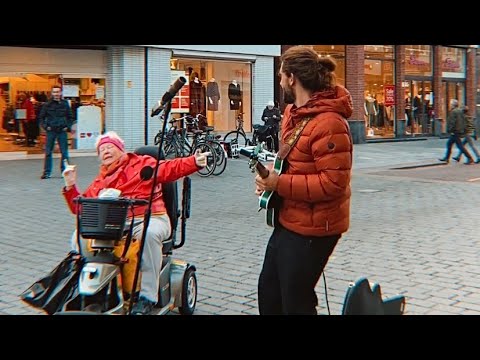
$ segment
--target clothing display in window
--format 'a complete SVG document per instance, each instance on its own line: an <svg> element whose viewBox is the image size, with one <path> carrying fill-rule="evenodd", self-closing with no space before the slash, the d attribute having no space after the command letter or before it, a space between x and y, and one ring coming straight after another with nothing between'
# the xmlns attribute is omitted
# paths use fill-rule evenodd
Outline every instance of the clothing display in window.
<svg viewBox="0 0 480 360"><path fill-rule="evenodd" d="M228 90L228 94L230 105L230 110L239 110L240 108L241 103L242 99L240 83L239 85L236 80L233 80L229 85Z"/></svg>
<svg viewBox="0 0 480 360"><path fill-rule="evenodd" d="M220 94L218 84L213 77L207 84L206 92L207 98L207 109L210 111L217 111L218 109L218 105L220 98Z"/></svg>
<svg viewBox="0 0 480 360"><path fill-rule="evenodd" d="M364 107L365 111L366 116L367 114L368 123L368 127L376 127L377 125L376 121L377 121L378 108L377 101L374 97L368 95L365 99Z"/></svg>
<svg viewBox="0 0 480 360"><path fill-rule="evenodd" d="M196 76L193 81L189 83L190 93L190 114L195 117L198 113L205 115L205 106L206 94L205 87Z"/></svg>

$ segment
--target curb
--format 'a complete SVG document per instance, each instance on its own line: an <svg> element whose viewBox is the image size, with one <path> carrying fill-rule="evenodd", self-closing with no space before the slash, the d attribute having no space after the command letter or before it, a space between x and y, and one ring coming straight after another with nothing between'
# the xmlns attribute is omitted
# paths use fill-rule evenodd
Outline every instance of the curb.
<svg viewBox="0 0 480 360"><path fill-rule="evenodd" d="M24 160L29 160L44 159L45 156L44 153L36 154L30 154L26 151L17 151L15 152L0 152L0 161ZM82 157L90 157L90 156L94 157L98 156L96 152L81 152L69 151L69 158ZM56 153L52 155L54 159L60 159L62 154Z"/></svg>
<svg viewBox="0 0 480 360"><path fill-rule="evenodd" d="M441 162L438 162L434 163L430 163L413 165L409 165L397 167L390 168L390 170L403 170L412 169L429 167L444 166L448 165L448 163Z"/></svg>

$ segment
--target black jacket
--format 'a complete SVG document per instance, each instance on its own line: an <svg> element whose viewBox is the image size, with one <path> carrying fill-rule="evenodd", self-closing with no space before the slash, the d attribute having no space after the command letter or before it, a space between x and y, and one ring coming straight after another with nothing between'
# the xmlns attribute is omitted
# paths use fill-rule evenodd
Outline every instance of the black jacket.
<svg viewBox="0 0 480 360"><path fill-rule="evenodd" d="M206 92L206 96L208 97L212 97L217 96L219 100L220 98L220 94L218 84L215 82L209 82L207 83Z"/></svg>
<svg viewBox="0 0 480 360"><path fill-rule="evenodd" d="M40 112L38 119L40 124L46 131L49 126L51 129L51 131L61 132L65 127L70 131L73 124L73 115L70 106L66 100L61 100L58 102L54 100L51 100L44 104Z"/></svg>
<svg viewBox="0 0 480 360"><path fill-rule="evenodd" d="M262 117L262 121L264 121L266 126L267 125L272 126L276 129L278 130L279 126L279 122L281 121L281 114L279 109L274 107L270 110L267 106L263 112ZM273 115L277 116L274 120Z"/></svg>

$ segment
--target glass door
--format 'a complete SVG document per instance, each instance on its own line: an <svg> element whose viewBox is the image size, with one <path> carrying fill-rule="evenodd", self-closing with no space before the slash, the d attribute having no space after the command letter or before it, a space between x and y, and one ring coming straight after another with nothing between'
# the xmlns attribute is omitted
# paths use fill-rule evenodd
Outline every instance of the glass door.
<svg viewBox="0 0 480 360"><path fill-rule="evenodd" d="M448 115L450 100L453 99L457 99L460 107L465 106L466 99L465 88L465 81L446 81L445 79L442 83L442 98L440 102L441 104L441 114L440 118L447 120L446 119Z"/></svg>
<svg viewBox="0 0 480 360"><path fill-rule="evenodd" d="M432 135L433 127L433 95L432 82L429 80L407 80L407 86L405 89L405 105L406 131L407 135L418 136Z"/></svg>

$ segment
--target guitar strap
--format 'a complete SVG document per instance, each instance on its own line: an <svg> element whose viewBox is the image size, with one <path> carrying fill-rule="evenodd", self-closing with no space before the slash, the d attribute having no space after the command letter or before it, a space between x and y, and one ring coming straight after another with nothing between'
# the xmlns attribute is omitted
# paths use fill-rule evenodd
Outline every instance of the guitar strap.
<svg viewBox="0 0 480 360"><path fill-rule="evenodd" d="M303 121L298 122L294 129L294 130L283 145L278 154L278 158L282 160L286 159L288 155L300 137L300 136L304 129L307 124L313 117L307 117L302 120Z"/></svg>

